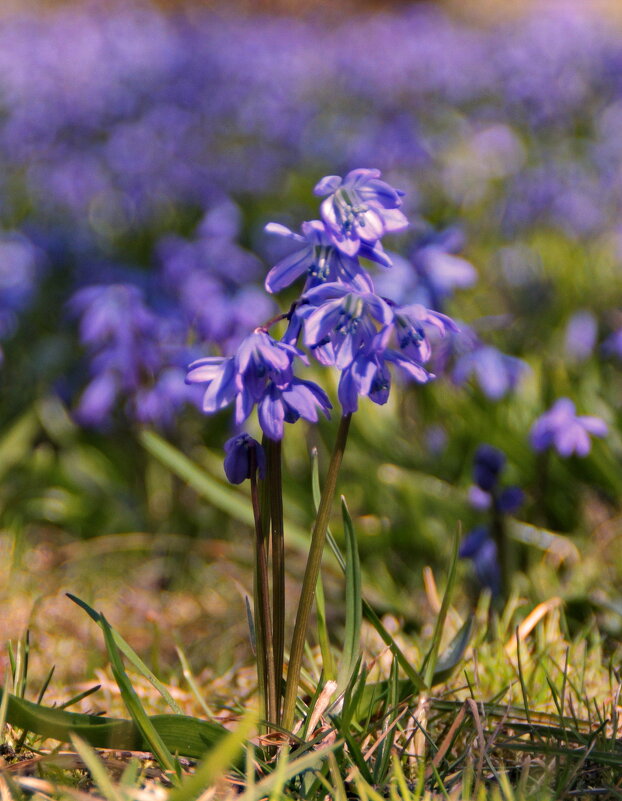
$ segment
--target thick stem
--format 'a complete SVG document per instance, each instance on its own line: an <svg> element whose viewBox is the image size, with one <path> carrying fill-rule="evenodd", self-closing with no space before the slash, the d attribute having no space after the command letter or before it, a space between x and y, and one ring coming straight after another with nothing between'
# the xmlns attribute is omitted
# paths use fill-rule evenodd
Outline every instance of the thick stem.
<svg viewBox="0 0 622 801"><path fill-rule="evenodd" d="M275 679L276 714L275 723L279 723L282 688L285 636L285 577L283 511L281 453L281 441L267 439L266 443L271 525L272 565L272 586L273 644Z"/></svg>
<svg viewBox="0 0 622 801"><path fill-rule="evenodd" d="M257 643L258 677L259 683L264 685L263 690L265 713L269 722L276 722L277 712L275 672L273 646L272 626L269 595L269 578L265 536L257 484L255 458L253 453L251 459L251 495L255 526L255 560L256 590L254 602L256 626L258 630Z"/></svg>
<svg viewBox="0 0 622 801"><path fill-rule="evenodd" d="M309 617L313 603L317 580L321 564L327 529L339 471L347 440L351 414L346 414L341 419L326 479L312 533L310 547L297 613L288 667L282 722L283 729L291 730L294 720L297 693Z"/></svg>

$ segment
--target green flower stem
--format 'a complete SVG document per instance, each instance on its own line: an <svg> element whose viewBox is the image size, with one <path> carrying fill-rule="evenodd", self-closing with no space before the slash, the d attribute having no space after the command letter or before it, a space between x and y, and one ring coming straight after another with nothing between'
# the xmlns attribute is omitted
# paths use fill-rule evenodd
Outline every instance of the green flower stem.
<svg viewBox="0 0 622 801"><path fill-rule="evenodd" d="M266 541L257 485L255 457L251 453L251 496L255 526L255 598L254 609L257 640L258 680L262 694L266 717L271 722L275 722L277 713L275 673L273 646L272 626L269 597L268 559L266 549Z"/></svg>
<svg viewBox="0 0 622 801"><path fill-rule="evenodd" d="M498 561L501 575L501 596L502 602L505 602L509 597L513 571L510 548L506 529L504 516L499 508L496 496L493 496L492 507L492 536L496 544Z"/></svg>
<svg viewBox="0 0 622 801"><path fill-rule="evenodd" d="M272 571L272 584L273 644L275 679L276 712L275 723L279 723L282 692L285 634L285 579L283 515L281 441L266 439L266 445L269 500L271 521Z"/></svg>
<svg viewBox="0 0 622 801"><path fill-rule="evenodd" d="M342 415L324 487L320 501L311 537L311 542L297 613L288 667L282 722L283 729L291 730L294 722L295 708L308 622L312 607L321 563L332 502L334 497L337 479L347 440L351 414Z"/></svg>

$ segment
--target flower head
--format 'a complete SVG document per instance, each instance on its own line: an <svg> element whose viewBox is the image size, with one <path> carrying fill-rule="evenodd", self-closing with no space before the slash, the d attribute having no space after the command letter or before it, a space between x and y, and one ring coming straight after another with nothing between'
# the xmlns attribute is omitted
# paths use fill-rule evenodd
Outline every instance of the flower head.
<svg viewBox="0 0 622 801"><path fill-rule="evenodd" d="M555 448L561 457L568 457L574 454L582 457L587 455L591 449L591 443L589 435L604 437L608 431L607 426L603 420L594 416L577 416L574 403L569 398L559 398L551 408L537 419L532 427L530 434L531 446L537 451L541 451L551 447Z"/></svg>
<svg viewBox="0 0 622 801"><path fill-rule="evenodd" d="M321 216L327 226L331 239L338 248L348 255L355 256L359 251L362 243L375 243L386 233L402 231L409 225L404 213L400 211L402 193L380 179L381 172L376 169L356 169L349 172L344 179L334 175L324 177L315 187L314 192L318 196L328 195L321 205Z"/></svg>
<svg viewBox="0 0 622 801"><path fill-rule="evenodd" d="M236 407L235 418L237 424L241 424L257 404L260 425L266 434L276 440L283 438L283 422L294 422L301 417L312 422L318 420L318 408L327 413L331 405L325 393L314 383L296 378L293 373L293 362L296 357L306 362L306 356L292 345L274 340L265 330L259 328L243 340L234 356L226 358L220 357L209 357L197 360L190 365L186 380L191 383L207 383L202 409L208 413L216 412L235 400Z"/></svg>
<svg viewBox="0 0 622 801"><path fill-rule="evenodd" d="M339 283L330 283L313 288L304 295L303 302L297 313L304 325L304 344L313 350L320 363L334 365L343 370L351 363L360 349L370 343L376 333L376 322L384 327L392 321L393 313L389 304L373 292L357 290Z"/></svg>
<svg viewBox="0 0 622 801"><path fill-rule="evenodd" d="M358 409L358 396L367 396L375 403L381 405L387 402L391 385L391 376L388 365L394 365L408 379L421 383L425 383L434 378L422 365L406 357L398 351L387 347L391 332L389 327L384 327L371 341L367 346L361 349L351 363L343 370L338 387L338 395L344 413L352 413Z"/></svg>
<svg viewBox="0 0 622 801"><path fill-rule="evenodd" d="M306 274L305 290L326 282L341 282L363 291L373 291L373 285L368 274L359 263L358 258L347 255L335 245L324 223L317 220L302 223L302 234L296 234L284 225L273 223L266 225L265 231L287 238L299 244L300 248L279 261L269 272L265 280L265 286L268 292L277 292L289 285L298 278ZM385 267L391 267L391 260L385 253L380 242L366 243L362 242L358 254Z"/></svg>
<svg viewBox="0 0 622 801"><path fill-rule="evenodd" d="M622 360L622 327L609 336L602 345L603 350L606 355L612 356Z"/></svg>
<svg viewBox="0 0 622 801"><path fill-rule="evenodd" d="M448 333L458 333L459 329L453 320L444 314L426 308L420 304L412 304L404 306L394 306L392 323L400 350L409 357L420 362L426 362L430 358L432 350L429 340L426 334L426 328L435 330L437 334L443 337Z"/></svg>
<svg viewBox="0 0 622 801"><path fill-rule="evenodd" d="M598 323L596 318L591 312L584 310L580 310L571 317L566 327L564 341L564 348L566 353L573 361L578 362L584 361L590 357L593 351L595 345L598 332Z"/></svg>

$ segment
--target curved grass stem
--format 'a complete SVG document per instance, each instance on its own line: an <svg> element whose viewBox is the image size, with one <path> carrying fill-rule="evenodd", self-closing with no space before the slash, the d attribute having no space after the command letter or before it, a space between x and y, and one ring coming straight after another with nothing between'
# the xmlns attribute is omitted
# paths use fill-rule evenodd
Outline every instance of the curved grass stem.
<svg viewBox="0 0 622 801"><path fill-rule="evenodd" d="M311 537L311 543L300 596L291 647L283 709L282 724L283 728L291 730L294 720L296 701L307 628L315 593L317 580L321 563L330 513L340 467L348 436L351 414L342 416L317 513Z"/></svg>

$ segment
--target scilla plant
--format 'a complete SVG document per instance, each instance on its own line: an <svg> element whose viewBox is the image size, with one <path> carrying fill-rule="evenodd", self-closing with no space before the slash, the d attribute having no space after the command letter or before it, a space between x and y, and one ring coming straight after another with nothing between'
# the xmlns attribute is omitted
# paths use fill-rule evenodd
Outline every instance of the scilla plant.
<svg viewBox="0 0 622 801"><path fill-rule="evenodd" d="M438 658L438 649L456 575L457 542L430 649L419 672L411 664L368 603L362 599L354 530L344 502L342 506L346 544L345 559L328 533L328 524L351 419L362 396L379 405L389 399L393 370L420 384L435 377L424 366L432 356L431 334L441 337L458 329L449 317L418 304L402 305L376 293L367 263L390 269L391 261L380 241L385 234L404 230L408 224L401 208L403 194L382 180L378 170L357 168L343 178L328 176L317 184L315 192L323 197L319 219L303 223L299 234L272 222L267 231L293 241L293 251L270 270L264 284L272 294L303 278L302 292L287 311L274 317L245 337L233 355L205 357L190 365L187 382L206 385L202 409L212 414L234 403L237 432L225 445L224 469L234 485L249 480L255 535L255 585L253 618L264 731L288 735L293 732L308 624L317 588L323 551L327 538L346 574L346 644L334 683L317 689L317 694L328 689L343 704L332 707L352 754L360 753L347 734L362 705L370 712L377 700L377 688L366 686L367 671L360 661L359 636L362 613L366 615L394 656L391 676L383 691L388 717L395 716L400 693L414 690L425 693L448 676L462 657L470 636L470 620L460 629L445 654ZM27 639L11 658L12 670L4 689L0 689L0 733L5 722L40 737L72 742L86 763L99 764L88 746L151 751L172 782L184 788L175 798L190 799L213 779L217 767L230 765L255 724L252 713L230 734L220 722L185 716L167 689L102 614L74 596L70 596L102 629L112 671L130 719L75 713L26 700ZM302 419L312 423L333 410L328 394L313 381L295 374L300 365L310 366L312 359L339 373L337 397L341 415L322 490L315 461L313 492L317 511L285 671L285 553L281 449L286 426ZM207 481L185 457L150 431L140 436L144 446L194 486L205 489ZM124 660L157 690L171 710L168 714L148 715L125 670ZM387 734L385 745L377 750L373 780L387 776L393 734ZM260 443L242 429L255 407L264 440ZM189 780L178 757L197 758L207 755ZM315 756L302 754L291 765L291 776L303 774ZM237 498L227 509L242 520ZM331 648L322 647L327 675ZM310 725L311 714L301 728L303 736ZM398 681L398 667L407 678Z"/></svg>
<svg viewBox="0 0 622 801"><path fill-rule="evenodd" d="M254 613L258 660L258 674L267 721L289 732L293 725L307 629L314 599L331 508L352 416L362 395L378 405L388 402L393 369L412 382L425 383L435 377L424 366L431 355L430 331L442 336L458 329L449 317L419 304L401 305L376 293L367 263L390 269L392 261L380 242L385 234L403 231L409 224L401 208L403 193L386 183L377 169L354 169L344 177L326 176L315 186L315 194L322 197L319 219L302 223L300 234L274 222L267 225L266 232L291 240L294 249L268 272L265 283L267 291L274 294L300 279L303 291L289 309L248 334L233 355L202 358L190 365L187 381L206 385L202 409L210 415L234 403L236 425L241 427L255 408L263 435L262 444L243 431L226 442L225 472L234 484L250 479L255 533L255 590ZM341 416L324 485L319 499L289 653L286 682L283 678L285 646L285 580L281 448L286 425L302 419L313 423L333 409L327 393L314 382L296 375L299 365L309 366L311 357L325 367L339 371L338 394ZM284 332L279 340L271 333L279 323Z"/></svg>

